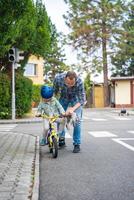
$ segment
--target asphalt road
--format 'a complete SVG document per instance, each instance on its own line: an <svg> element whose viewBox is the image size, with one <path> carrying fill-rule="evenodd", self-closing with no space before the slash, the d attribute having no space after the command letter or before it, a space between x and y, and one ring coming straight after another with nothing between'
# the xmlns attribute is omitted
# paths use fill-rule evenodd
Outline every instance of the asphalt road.
<svg viewBox="0 0 134 200"><path fill-rule="evenodd" d="M59 155L57 159L52 159L47 146L41 147L40 166L40 200L134 200L134 129L134 116L117 116L119 114L111 111L97 110L87 110L84 111L83 119L81 152L77 154L72 153L73 148L72 141L72 132L69 133L71 137L66 137L66 142L67 146L63 149L59 150ZM14 131L37 135L41 135L42 128L42 124L25 124L15 127Z"/></svg>

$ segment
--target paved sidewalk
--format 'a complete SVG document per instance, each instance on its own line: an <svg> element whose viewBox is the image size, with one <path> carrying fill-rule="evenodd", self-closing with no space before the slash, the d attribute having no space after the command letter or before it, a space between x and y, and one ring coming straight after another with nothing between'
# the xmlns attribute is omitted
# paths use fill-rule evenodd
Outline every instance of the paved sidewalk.
<svg viewBox="0 0 134 200"><path fill-rule="evenodd" d="M7 132L0 132L0 200L38 200L39 194L39 138L34 136L19 133Z"/></svg>

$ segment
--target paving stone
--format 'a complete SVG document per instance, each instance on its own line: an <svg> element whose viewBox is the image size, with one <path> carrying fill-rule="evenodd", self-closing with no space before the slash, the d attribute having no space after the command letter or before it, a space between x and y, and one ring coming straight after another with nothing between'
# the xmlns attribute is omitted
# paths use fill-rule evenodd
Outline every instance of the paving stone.
<svg viewBox="0 0 134 200"><path fill-rule="evenodd" d="M0 200L12 200L10 199L19 200L28 200L28 196L30 196L32 192L32 188L30 187L32 184L32 180L33 174L32 176L33 169L33 165L35 161L34 159L35 157L35 150L36 138L33 136L15 133L3 135L1 132L0 137L0 147L2 147L0 153Z"/></svg>
<svg viewBox="0 0 134 200"><path fill-rule="evenodd" d="M14 199L15 200L28 200L28 197L24 194L25 195L20 194L22 195L18 194L15 194Z"/></svg>
<svg viewBox="0 0 134 200"><path fill-rule="evenodd" d="M5 186L0 186L0 193L3 192L10 192L12 189L12 185L8 186L9 187Z"/></svg>
<svg viewBox="0 0 134 200"><path fill-rule="evenodd" d="M6 200L10 199L10 194L9 193L1 192L0 195L0 200Z"/></svg>

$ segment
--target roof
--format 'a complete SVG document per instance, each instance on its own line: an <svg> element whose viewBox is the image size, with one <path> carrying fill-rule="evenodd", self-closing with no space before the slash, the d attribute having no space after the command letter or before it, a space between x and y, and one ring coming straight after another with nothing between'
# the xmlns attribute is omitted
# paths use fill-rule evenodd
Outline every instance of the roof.
<svg viewBox="0 0 134 200"><path fill-rule="evenodd" d="M112 79L110 80L114 82L115 81L128 80L134 80L134 76L127 76L123 77L117 76L119 77L113 77L109 78Z"/></svg>

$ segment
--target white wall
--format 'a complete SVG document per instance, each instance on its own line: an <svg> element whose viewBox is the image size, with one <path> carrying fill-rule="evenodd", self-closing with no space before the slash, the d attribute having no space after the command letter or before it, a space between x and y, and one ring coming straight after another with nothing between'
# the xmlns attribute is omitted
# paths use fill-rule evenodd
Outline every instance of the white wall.
<svg viewBox="0 0 134 200"><path fill-rule="evenodd" d="M120 81L115 81L115 103L118 104L130 104L131 102L130 86L130 81L128 80L122 80Z"/></svg>

